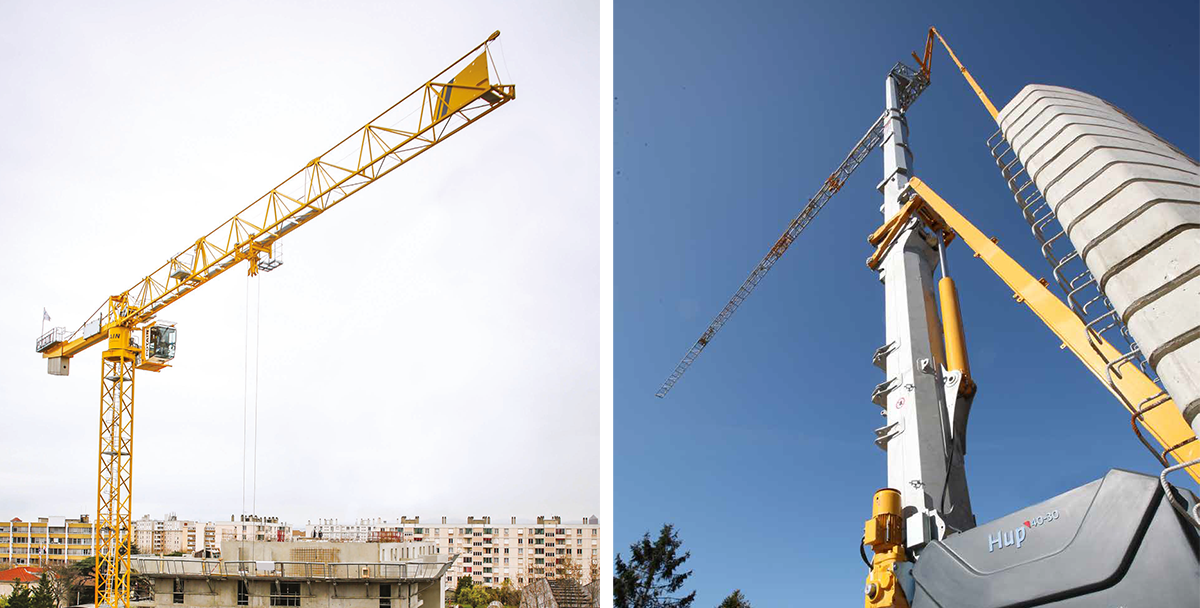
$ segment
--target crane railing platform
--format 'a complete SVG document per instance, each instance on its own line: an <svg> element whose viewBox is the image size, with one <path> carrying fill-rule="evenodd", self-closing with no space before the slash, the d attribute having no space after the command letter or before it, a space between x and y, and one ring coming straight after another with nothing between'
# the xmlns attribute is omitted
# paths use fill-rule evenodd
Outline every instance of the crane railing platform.
<svg viewBox="0 0 1200 608"><path fill-rule="evenodd" d="M35 348L37 352L42 352L56 345L66 341L69 334L66 327L55 327L43 334L37 339Z"/></svg>
<svg viewBox="0 0 1200 608"><path fill-rule="evenodd" d="M372 580L431 581L441 578L457 556L443 562L330 562L230 560L149 556L135 556L131 558L131 567L140 574L154 578L166 577L175 578L225 578L318 581L359 581Z"/></svg>

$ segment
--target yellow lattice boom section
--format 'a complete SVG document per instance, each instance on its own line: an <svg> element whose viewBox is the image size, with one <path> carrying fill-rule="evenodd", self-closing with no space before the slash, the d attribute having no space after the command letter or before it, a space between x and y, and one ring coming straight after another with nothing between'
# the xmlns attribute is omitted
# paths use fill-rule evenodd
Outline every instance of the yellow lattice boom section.
<svg viewBox="0 0 1200 608"><path fill-rule="evenodd" d="M149 321L166 307L245 259L251 262L250 274L256 273L259 255L270 256L272 243L511 100L515 99L515 85L494 83L489 76L489 65L494 66L488 44L499 36L498 30L484 42L309 163L227 220L203 236L119 295L128 303L115 319L102 315L102 307L78 329L40 351L45 358L70 357L104 340L109 327L137 325Z"/></svg>

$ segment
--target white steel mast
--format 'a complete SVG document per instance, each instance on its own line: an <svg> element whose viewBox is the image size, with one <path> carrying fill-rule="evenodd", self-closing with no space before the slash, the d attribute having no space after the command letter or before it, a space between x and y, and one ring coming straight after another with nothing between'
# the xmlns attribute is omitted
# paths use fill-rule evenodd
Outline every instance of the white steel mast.
<svg viewBox="0 0 1200 608"><path fill-rule="evenodd" d="M885 296L886 342L876 353L875 362L886 370L886 380L876 387L871 399L885 409L887 424L876 431L876 443L887 452L888 476L886 486L900 490L906 542L910 549L919 549L931 540L943 538L947 532L975 527L963 466L966 415L972 398L957 395L961 373L945 370L944 342L937 308L933 272L938 263L940 242L913 218L886 253L879 270ZM912 155L907 143L908 128L900 97L907 83L899 82L895 71L886 78L886 107L884 139L880 146L884 157L884 180L878 185L884 200L881 209L885 221L899 213L911 173Z"/></svg>

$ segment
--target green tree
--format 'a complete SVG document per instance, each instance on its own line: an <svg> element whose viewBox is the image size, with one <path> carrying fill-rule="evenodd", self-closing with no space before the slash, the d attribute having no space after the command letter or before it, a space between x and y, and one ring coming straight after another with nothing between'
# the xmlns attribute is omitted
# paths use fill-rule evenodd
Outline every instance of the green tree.
<svg viewBox="0 0 1200 608"><path fill-rule="evenodd" d="M453 603L464 604L467 602L468 596L467 591L473 587L473 580L469 575L459 578L455 590L451 593ZM447 598L448 604L451 600L451 598Z"/></svg>
<svg viewBox="0 0 1200 608"><path fill-rule="evenodd" d="M43 573L38 585L32 588L26 585L18 583L8 599L8 608L55 608L56 604L50 589L47 574Z"/></svg>
<svg viewBox="0 0 1200 608"><path fill-rule="evenodd" d="M744 597L740 590L735 590L719 604L718 608L752 608L751 604Z"/></svg>
<svg viewBox="0 0 1200 608"><path fill-rule="evenodd" d="M38 584L33 590L31 598L32 602L32 608L57 608L58 604L56 598L54 590L54 584L48 571L43 571L40 576Z"/></svg>
<svg viewBox="0 0 1200 608"><path fill-rule="evenodd" d="M8 599L8 604L9 608L33 608L32 594L29 588L23 584L17 583L14 589Z"/></svg>
<svg viewBox="0 0 1200 608"><path fill-rule="evenodd" d="M649 533L644 534L643 539L630 546L630 562L625 564L619 553L616 558L614 578L614 608L689 608L694 600L695 592L674 598L692 572L681 570L684 563L690 556L690 552L679 553L681 542L672 524L664 524L657 539L651 542Z"/></svg>
<svg viewBox="0 0 1200 608"><path fill-rule="evenodd" d="M72 591L73 582L76 572L72 565L65 562L56 564L52 563L45 568L49 574L48 583L56 606L72 605L72 601L75 597Z"/></svg>
<svg viewBox="0 0 1200 608"><path fill-rule="evenodd" d="M506 606L518 606L520 603L520 593L513 585L510 579L506 578L501 585L496 591L496 599Z"/></svg>
<svg viewBox="0 0 1200 608"><path fill-rule="evenodd" d="M48 567L51 574L52 590L57 600L58 605L74 605L94 603L94 587L92 583L95 569L95 560L91 556L82 560Z"/></svg>
<svg viewBox="0 0 1200 608"><path fill-rule="evenodd" d="M472 606L476 608L485 608L492 599L488 589L481 586L473 586L466 589L463 595L457 597L460 603Z"/></svg>
<svg viewBox="0 0 1200 608"><path fill-rule="evenodd" d="M455 590L456 596L464 590L473 587L473 579L469 576L464 576L459 579Z"/></svg>
<svg viewBox="0 0 1200 608"><path fill-rule="evenodd" d="M556 579L571 579L581 585L584 585L584 572L581 564L569 555L562 557L556 569Z"/></svg>
<svg viewBox="0 0 1200 608"><path fill-rule="evenodd" d="M75 603L72 605L95 604L94 596L95 588L93 582L95 574L95 560L92 556L73 563L69 566L73 571L68 601Z"/></svg>

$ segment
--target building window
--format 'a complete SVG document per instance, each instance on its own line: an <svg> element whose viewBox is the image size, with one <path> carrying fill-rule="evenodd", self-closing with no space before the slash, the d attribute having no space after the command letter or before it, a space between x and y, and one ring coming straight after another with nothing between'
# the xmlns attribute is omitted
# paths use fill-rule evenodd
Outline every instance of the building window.
<svg viewBox="0 0 1200 608"><path fill-rule="evenodd" d="M173 582L173 603L180 604L184 603L184 591L183 580L176 578Z"/></svg>
<svg viewBox="0 0 1200 608"><path fill-rule="evenodd" d="M273 594L270 598L270 606L297 607L301 606L300 599L300 583L278 583L276 589L278 594Z"/></svg>
<svg viewBox="0 0 1200 608"><path fill-rule="evenodd" d="M391 608L391 588L390 584L381 584L379 587L379 593L380 597L379 604L379 608Z"/></svg>
<svg viewBox="0 0 1200 608"><path fill-rule="evenodd" d="M237 590L237 606L249 606L249 590L247 581L243 580L239 580Z"/></svg>

